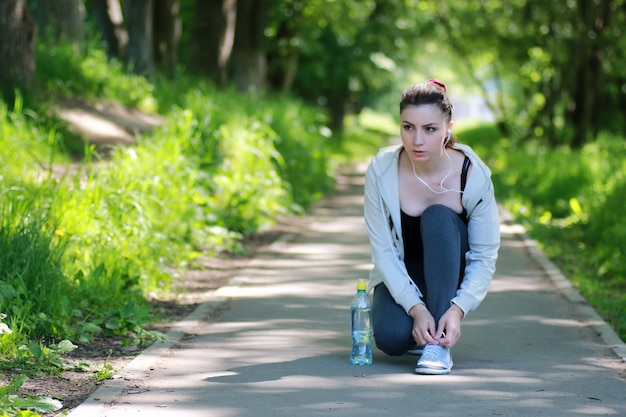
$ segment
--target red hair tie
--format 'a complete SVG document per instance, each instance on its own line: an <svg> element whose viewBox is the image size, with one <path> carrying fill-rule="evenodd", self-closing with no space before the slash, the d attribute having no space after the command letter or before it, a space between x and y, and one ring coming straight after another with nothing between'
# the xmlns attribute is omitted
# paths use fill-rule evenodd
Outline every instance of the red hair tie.
<svg viewBox="0 0 626 417"><path fill-rule="evenodd" d="M431 79L426 82L429 83L434 84L442 88L444 92L448 93L447 92L447 89L445 84L442 82L436 79Z"/></svg>

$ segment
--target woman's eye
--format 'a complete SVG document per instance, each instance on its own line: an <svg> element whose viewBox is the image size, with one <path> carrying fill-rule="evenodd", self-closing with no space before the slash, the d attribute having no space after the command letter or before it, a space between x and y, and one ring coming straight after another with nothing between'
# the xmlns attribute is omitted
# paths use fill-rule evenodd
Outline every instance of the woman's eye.
<svg viewBox="0 0 626 417"><path fill-rule="evenodd" d="M413 126L409 125L405 125L404 128L406 130L413 130Z"/></svg>
<svg viewBox="0 0 626 417"><path fill-rule="evenodd" d="M432 127L428 127L427 126L426 131L431 133L436 131L436 128Z"/></svg>

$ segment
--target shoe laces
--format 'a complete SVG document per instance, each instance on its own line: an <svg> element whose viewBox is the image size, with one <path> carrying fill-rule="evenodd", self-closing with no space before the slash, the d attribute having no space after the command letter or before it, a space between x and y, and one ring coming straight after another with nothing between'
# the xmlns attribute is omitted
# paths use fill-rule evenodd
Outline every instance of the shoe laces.
<svg viewBox="0 0 626 417"><path fill-rule="evenodd" d="M427 344L424 348L421 359L425 361L439 361L441 357L441 349L443 349L443 347L439 345L435 344Z"/></svg>

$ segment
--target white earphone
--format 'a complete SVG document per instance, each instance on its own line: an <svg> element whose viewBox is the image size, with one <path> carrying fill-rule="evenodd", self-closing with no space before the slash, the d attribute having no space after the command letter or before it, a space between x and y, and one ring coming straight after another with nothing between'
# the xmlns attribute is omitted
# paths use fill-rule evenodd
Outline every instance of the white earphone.
<svg viewBox="0 0 626 417"><path fill-rule="evenodd" d="M445 142L444 141L444 146L449 142L451 135L451 131L450 128L447 132L447 136Z"/></svg>

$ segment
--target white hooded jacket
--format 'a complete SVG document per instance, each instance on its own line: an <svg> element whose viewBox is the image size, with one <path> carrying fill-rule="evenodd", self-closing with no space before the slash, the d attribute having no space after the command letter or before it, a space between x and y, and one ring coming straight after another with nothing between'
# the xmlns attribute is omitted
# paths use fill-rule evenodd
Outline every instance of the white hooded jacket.
<svg viewBox="0 0 626 417"><path fill-rule="evenodd" d="M370 275L370 290L383 281L396 302L407 312L416 304L423 303L421 292L409 276L404 263L404 247L401 228L398 179L398 159L403 145L394 145L381 149L371 162L366 172L364 204L365 223L369 234L374 267ZM456 144L452 148L459 150L469 157L472 165L462 197L462 205L467 210L469 250L466 254L466 264L463 281L452 302L462 309L465 314L475 309L485 297L494 272L500 243L499 219L490 170L468 145Z"/></svg>

